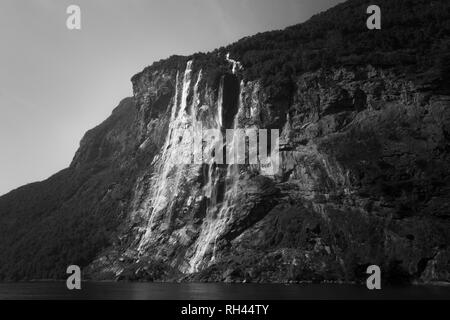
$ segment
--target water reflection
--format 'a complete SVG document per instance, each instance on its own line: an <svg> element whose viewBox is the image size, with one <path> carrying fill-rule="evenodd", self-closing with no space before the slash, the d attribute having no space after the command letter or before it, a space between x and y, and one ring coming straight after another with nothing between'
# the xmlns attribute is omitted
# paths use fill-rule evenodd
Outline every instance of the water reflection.
<svg viewBox="0 0 450 320"><path fill-rule="evenodd" d="M450 286L424 286L386 287L379 291L369 291L364 286L348 285L319 284L284 285L280 284L258 284L186 283L127 283L105 282L83 282L81 291L68 291L64 282L37 282L35 283L0 283L0 299L91 299L95 300L110 299L141 300L297 300L320 299L387 299L391 300L402 299L450 299Z"/></svg>

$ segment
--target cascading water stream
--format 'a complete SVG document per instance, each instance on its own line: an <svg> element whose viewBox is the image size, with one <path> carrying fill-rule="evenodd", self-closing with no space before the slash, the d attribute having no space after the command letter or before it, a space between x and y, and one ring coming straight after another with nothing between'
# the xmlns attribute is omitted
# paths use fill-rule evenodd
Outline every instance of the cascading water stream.
<svg viewBox="0 0 450 320"><path fill-rule="evenodd" d="M229 211L232 207L232 203L235 199L237 184L239 177L239 165L227 165L226 184L224 200L218 205L215 203L209 207L207 217L202 227L201 233L196 241L195 252L190 261L188 272L193 273L198 271L204 262L205 258L212 245L212 252L209 264L215 261L215 256L218 238L222 235L229 217ZM239 114L242 110L242 97L241 95L243 83L241 82L239 97L239 108L234 120L233 129L237 129L239 124L238 121ZM222 112L224 81L220 82L218 105L218 113ZM236 134L232 141L227 143L227 151L229 147L232 153L234 147ZM210 169L210 182L211 180L211 175L214 171ZM216 189L219 182L218 178L215 185ZM217 115L217 118L221 118L221 115Z"/></svg>
<svg viewBox="0 0 450 320"><path fill-rule="evenodd" d="M230 58L230 53L227 53L226 58L227 61L232 64L232 73L235 74L236 74L238 70L242 68L242 66L240 62Z"/></svg>
<svg viewBox="0 0 450 320"><path fill-rule="evenodd" d="M196 272L210 246L210 243L214 237L214 224L217 207L217 190L220 180L215 163L215 159L211 157L208 164L208 170L207 183L204 188L204 194L209 200L206 217L203 223L201 232L196 242L193 256L190 260L188 270L186 270L190 273ZM220 82L216 112L213 123L214 129L222 130L222 115L223 101L224 81L222 77ZM218 141L216 140L209 144L211 146ZM209 155L212 150L206 150Z"/></svg>
<svg viewBox="0 0 450 320"><path fill-rule="evenodd" d="M201 99L198 90L202 77L202 71L199 72L194 88L191 108L188 108L188 99L191 89L191 83L193 78L192 61L188 61L181 83L179 73L177 77L174 99L170 113L170 119L169 128L163 148L153 162L155 170L150 183L149 201L143 209L148 211L148 220L144 235L140 239L138 251L143 254L148 247L158 236L152 237L155 227L165 231L170 225L175 208L174 204L179 197L183 185L182 180L196 169L199 175L201 166L182 165L179 158L187 152L192 151L191 146L181 139L176 130L191 130L194 137L203 137L203 129L214 129L224 132L223 112L225 77L221 79L218 92L216 109L205 106L199 108ZM181 271L196 272L204 265L214 261L218 240L223 233L226 226L236 193L236 188L239 177L239 165L227 165L226 174L222 173L225 168L215 163L215 159L211 155L216 143L224 143L215 136L213 141L208 141L206 149L201 151L208 156L204 174L205 184L196 196L208 199L206 213L199 235L191 249L191 254L187 266ZM243 83L239 91L239 106L234 121L233 129L238 128L238 116L242 111L242 99L241 95ZM239 67L239 63L226 57L233 66L233 74ZM234 149L234 137L232 142L228 142L227 148ZM225 178L225 191L220 191L220 186ZM217 200L220 192L224 192L222 201ZM210 261L206 260L206 256L210 256ZM190 194L191 199L195 194ZM212 109L216 112L211 114Z"/></svg>
<svg viewBox="0 0 450 320"><path fill-rule="evenodd" d="M157 168L152 179L152 184L150 200L151 201L149 218L145 233L141 239L139 244L138 251L141 252L148 241L151 234L154 220L157 214L165 208L166 208L171 198L174 198L173 188L169 184L169 174L174 166L178 164L177 162L179 154L177 149L173 147L177 142L178 137L174 136L174 130L178 128L184 128L186 121L186 115L187 101L190 89L192 70L192 61L188 61L184 74L180 107L177 114L178 104L178 73L177 76L174 100L172 107L168 133L161 153L155 158L152 164Z"/></svg>

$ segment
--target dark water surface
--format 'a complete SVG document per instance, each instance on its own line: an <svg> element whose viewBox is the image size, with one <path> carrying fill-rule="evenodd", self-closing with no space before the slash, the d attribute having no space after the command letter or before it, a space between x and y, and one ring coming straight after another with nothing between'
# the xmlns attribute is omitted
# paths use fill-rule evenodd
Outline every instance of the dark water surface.
<svg viewBox="0 0 450 320"><path fill-rule="evenodd" d="M253 300L294 300L317 299L430 299L450 299L450 286L424 286L386 287L378 291L370 291L363 286L330 284L295 284L291 285L275 284L240 284L184 283L180 284L174 283L143 283L87 282L82 283L82 291L68 291L65 282L35 282L33 283L0 283L0 299L96 299L153 300Z"/></svg>

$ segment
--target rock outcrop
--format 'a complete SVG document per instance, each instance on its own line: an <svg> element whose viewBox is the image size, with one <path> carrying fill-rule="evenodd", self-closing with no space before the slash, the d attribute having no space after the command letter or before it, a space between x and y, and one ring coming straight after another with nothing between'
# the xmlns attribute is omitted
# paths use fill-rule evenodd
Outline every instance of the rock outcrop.
<svg viewBox="0 0 450 320"><path fill-rule="evenodd" d="M379 264L390 281L409 280L448 281L449 206L449 186L446 181L449 174L448 135L450 119L449 96L435 95L392 71L369 67L320 70L298 76L292 105L288 106L281 133L281 170L276 176L268 176L253 166L178 165L173 158L184 152L184 143L170 133L176 126L195 127L200 122L205 126L220 126L218 111L230 108L220 98L228 87L220 85L217 94L203 82L203 71L190 60L185 71L172 72L172 76L144 73L135 79L135 95L141 114L160 112L141 125L144 129L140 153L160 142L163 146L146 173L138 179L128 223L131 229L124 231L125 245L113 248L90 266L95 273L105 274L105 270L113 271L111 277L138 279L142 268L156 263L165 268L164 279L179 278L195 281L322 281L357 280L364 276L367 265ZM236 126L240 128L267 127L262 114L270 112L267 95L259 82L241 82L238 96L227 99L237 101ZM158 102L167 95L166 87L173 89L163 108ZM238 76L233 76L230 69L228 76L238 83ZM145 79L151 79L152 83L141 86Z"/></svg>

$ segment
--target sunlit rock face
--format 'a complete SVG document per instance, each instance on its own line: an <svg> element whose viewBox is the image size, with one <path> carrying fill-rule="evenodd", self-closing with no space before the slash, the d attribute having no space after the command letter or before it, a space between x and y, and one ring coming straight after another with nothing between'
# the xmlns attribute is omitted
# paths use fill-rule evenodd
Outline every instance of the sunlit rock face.
<svg viewBox="0 0 450 320"><path fill-rule="evenodd" d="M140 280L232 281L269 282L300 281L351 281L363 279L367 265L379 264L390 281L448 281L449 208L449 184L441 179L449 175L448 151L449 97L433 95L397 74L368 66L355 69L344 68L305 73L296 79L296 89L290 103L274 101L259 81L244 81L240 72L241 65L228 56L222 59L226 68L211 85L209 71L194 60L180 58L173 70L148 69L133 78L138 115L135 122L139 132L138 158L151 157L134 184L128 216L117 244L103 253L88 269L92 276ZM233 128L278 128L280 132L280 171L275 175L266 174L261 166L215 164L213 160L200 164L182 164L180 160L191 155L191 146L178 133L180 129L189 129L198 136L203 128L223 130Z"/></svg>
<svg viewBox="0 0 450 320"><path fill-rule="evenodd" d="M219 130L226 136L225 129L264 128L260 119L260 111L253 105L258 98L257 84L252 84L249 91L239 78L238 71L240 67L238 62L222 59L229 70L219 75L215 85L211 86L206 80L208 71L192 60L182 60L176 69L163 72L153 70L145 72L133 78L136 103L139 115L136 119L136 125L139 129L139 157L145 158L147 153L153 157L139 177L134 188L127 229L121 238L125 245L115 248L109 254L116 255L115 267L109 266L104 270L114 270L115 276L122 276L124 266L142 265L142 261L155 260L182 274L196 273L212 265L221 257L230 237L235 237L276 205L279 192L273 182L273 175L268 174L267 169L257 165L238 165L216 164L213 157L201 163L194 162L186 163L186 158L192 158L192 144L179 133L186 129L195 136L202 136L202 130L214 129ZM100 258L93 266L112 259ZM226 141L231 146L235 141ZM212 153L206 149L205 154Z"/></svg>

